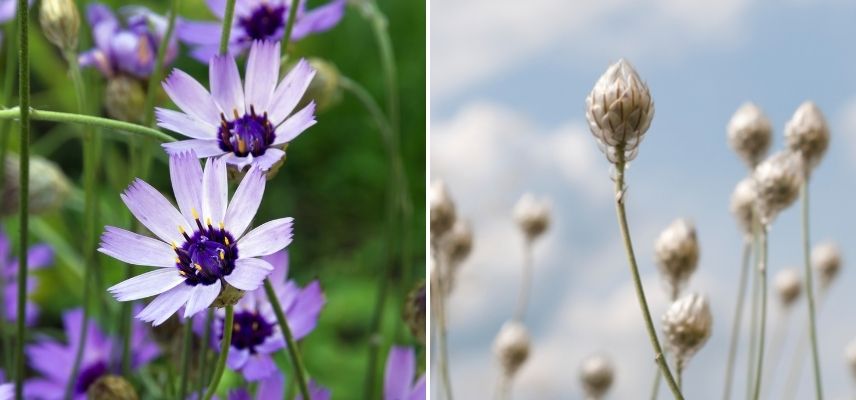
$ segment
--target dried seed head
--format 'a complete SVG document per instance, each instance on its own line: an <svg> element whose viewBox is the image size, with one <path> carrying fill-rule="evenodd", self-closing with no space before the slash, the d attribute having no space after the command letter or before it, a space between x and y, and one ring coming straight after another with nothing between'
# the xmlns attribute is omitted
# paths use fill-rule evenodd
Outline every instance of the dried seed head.
<svg viewBox="0 0 856 400"><path fill-rule="evenodd" d="M673 303L663 317L663 328L668 344L675 354L677 360L681 363L686 363L690 357L698 351L710 337L712 328L712 315L706 298L696 293L692 293L681 298Z"/></svg>
<svg viewBox="0 0 856 400"><path fill-rule="evenodd" d="M519 227L528 240L534 240L544 233L550 224L550 202L546 199L539 199L529 193L525 193L514 207L513 216Z"/></svg>
<svg viewBox="0 0 856 400"><path fill-rule="evenodd" d="M141 123L143 113L140 111L144 108L146 95L143 84L139 79L126 75L116 75L108 80L104 96L105 108L109 116L115 119L135 123Z"/></svg>
<svg viewBox="0 0 856 400"><path fill-rule="evenodd" d="M452 268L449 267L449 263L447 262L440 263L436 262L434 256L431 259L430 269L432 288L439 294L447 296L452 292L455 282L455 275ZM439 255L442 257L445 255Z"/></svg>
<svg viewBox="0 0 856 400"><path fill-rule="evenodd" d="M513 376L528 358L530 349L530 341L527 329L522 323L512 320L505 323L500 330L494 342L494 352L499 360L504 374L508 377Z"/></svg>
<svg viewBox="0 0 856 400"><path fill-rule="evenodd" d="M785 127L785 134L788 146L791 150L801 154L805 162L804 166L808 172L818 165L826 151L828 147L830 138L828 126L825 117L819 108L812 101L806 101L800 105L792 117L787 123Z"/></svg>
<svg viewBox="0 0 856 400"><path fill-rule="evenodd" d="M426 286L424 280L410 291L407 297L403 313L404 320L409 328L413 336L418 339L420 343L425 343L426 319Z"/></svg>
<svg viewBox="0 0 856 400"><path fill-rule="evenodd" d="M437 180L432 183L429 194L430 212L430 228L432 239L439 239L451 229L456 219L455 205L450 195L444 182L440 180Z"/></svg>
<svg viewBox="0 0 856 400"><path fill-rule="evenodd" d="M827 242L815 245L811 254L811 261L819 276L821 287L828 287L837 276L840 271L842 263L841 253L839 247L834 243Z"/></svg>
<svg viewBox="0 0 856 400"><path fill-rule="evenodd" d="M133 386L126 380L120 376L112 375L104 375L98 379L88 387L86 398L92 400L136 400L139 398Z"/></svg>
<svg viewBox="0 0 856 400"><path fill-rule="evenodd" d="M586 396L591 399L599 399L603 397L610 388L613 382L615 373L613 364L610 359L602 355L594 355L586 358L582 363L580 369L580 377Z"/></svg>
<svg viewBox="0 0 856 400"><path fill-rule="evenodd" d="M590 128L600 147L610 162L615 163L621 159L629 162L635 157L639 144L650 125L654 114L654 105L648 88L630 63L622 59L609 67L599 79L586 99L586 115Z"/></svg>
<svg viewBox="0 0 856 400"><path fill-rule="evenodd" d="M753 218L757 196L754 180L750 176L740 181L735 188L731 198L730 209L732 213L737 221L739 227L747 240L753 235Z"/></svg>
<svg viewBox="0 0 856 400"><path fill-rule="evenodd" d="M772 139L772 126L770 121L759 107L752 103L745 103L735 112L730 121L727 128L728 142L731 147L746 163L750 168L754 168L763 158L766 154L770 146Z"/></svg>
<svg viewBox="0 0 856 400"><path fill-rule="evenodd" d="M55 211L61 208L71 194L71 185L68 179L57 165L50 161L38 156L31 156L30 161L29 193L28 200L30 214L35 215ZM9 216L18 212L20 187L19 158L16 154L8 153L5 160L5 175L0 183L0 216Z"/></svg>
<svg viewBox="0 0 856 400"><path fill-rule="evenodd" d="M757 204L760 220L763 225L769 225L780 212L790 206L797 198L804 179L803 161L799 154L788 151L784 151L773 155L757 166L753 174L757 197Z"/></svg>
<svg viewBox="0 0 856 400"><path fill-rule="evenodd" d="M77 8L73 0L42 0L39 15L39 19L42 30L49 41L63 51L72 52L76 52L77 48L80 22L80 16Z"/></svg>
<svg viewBox="0 0 856 400"><path fill-rule="evenodd" d="M847 346L845 350L845 356L847 360L848 364L851 369L851 373L856 377L856 339L852 340Z"/></svg>
<svg viewBox="0 0 856 400"><path fill-rule="evenodd" d="M672 292L674 298L697 268L700 250L695 227L690 221L682 218L676 220L661 233L655 244L655 258L661 273Z"/></svg>
<svg viewBox="0 0 856 400"><path fill-rule="evenodd" d="M458 219L454 224L452 228L443 239L443 246L448 262L453 269L467 258L472 249L473 243L473 235L471 225L466 221Z"/></svg>
<svg viewBox="0 0 856 400"><path fill-rule="evenodd" d="M775 278L775 287L782 305L786 308L790 307L800 296L802 287L801 277L797 270L793 268L788 268L780 271Z"/></svg>

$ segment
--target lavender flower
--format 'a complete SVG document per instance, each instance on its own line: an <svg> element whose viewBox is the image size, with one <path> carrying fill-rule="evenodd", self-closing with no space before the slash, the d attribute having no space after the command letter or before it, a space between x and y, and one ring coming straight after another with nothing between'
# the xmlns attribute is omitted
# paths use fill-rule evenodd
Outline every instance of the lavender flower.
<svg viewBox="0 0 856 400"><path fill-rule="evenodd" d="M384 400L424 400L426 397L425 375L418 376L414 384L414 378L416 375L416 357L413 349L408 347L393 346L390 350L386 363L384 381Z"/></svg>
<svg viewBox="0 0 856 400"><path fill-rule="evenodd" d="M232 341L226 364L233 370L241 372L248 381L254 381L266 379L276 374L278 370L271 356L284 347L285 342L275 314L264 290L260 288L246 294L235 306ZM287 251L281 251L263 258L275 268L271 274L271 281L278 299L285 313L295 339L299 340L309 334L316 326L319 314L326 301L318 281L314 281L302 289L292 280L285 281L289 270ZM225 313L219 309L212 325L212 347L219 348L219 341L222 337ZM196 332L204 331L204 318L199 317L194 320Z"/></svg>
<svg viewBox="0 0 856 400"><path fill-rule="evenodd" d="M118 228L108 226L102 236L99 251L126 263L159 268L120 283L108 289L121 302L159 295L136 318L160 325L181 307L186 305L184 314L187 318L210 306L224 290L233 288L244 291L255 290L273 269L268 262L257 257L273 254L287 246L292 239L292 218L281 218L266 223L245 234L261 202L266 180L263 173L256 168L251 169L237 188L230 202L228 197L226 164L217 159L207 159L204 172L193 152L172 155L169 162L173 188L179 211L159 192L147 183L138 179L128 187L121 197L133 215L160 240L154 239Z"/></svg>
<svg viewBox="0 0 856 400"><path fill-rule="evenodd" d="M251 48L246 71L246 79L243 88L235 60L230 56L219 56L212 59L209 65L210 93L189 75L180 70L175 70L164 82L164 90L183 112L158 108L156 112L159 126L182 134L193 139L164 144L168 152L174 153L193 149L199 157L224 156L226 162L240 170L253 163L266 172L283 159L286 152L280 149L316 122L314 117L315 103L311 102L299 111L292 113L315 74L308 62L302 59L277 86L279 67L279 43L256 41Z"/></svg>
<svg viewBox="0 0 856 400"><path fill-rule="evenodd" d="M11 321L17 320L17 309L18 299L17 280L19 265L17 259L12 257L10 244L6 236L0 233L0 274L2 274L5 284L3 291L5 306L5 310L0 309L0 318ZM38 269L53 264L53 251L48 245L34 245L28 251L28 267L31 269ZM25 305L25 322L27 326L33 325L38 315L38 307L34 303L27 301ZM30 276L27 283L28 292L33 292L37 283L35 277Z"/></svg>
<svg viewBox="0 0 856 400"><path fill-rule="evenodd" d="M5 376L2 370L0 370L0 400L10 400L14 399L14 385L11 383L1 383L5 381Z"/></svg>
<svg viewBox="0 0 856 400"><path fill-rule="evenodd" d="M119 10L125 21L124 27L108 7L99 3L91 3L87 9L87 20L91 26L94 42L96 47L81 54L78 59L80 65L95 67L106 77L113 77L117 75L125 74L144 79L152 73L155 65L159 46L167 27L167 21L162 17L141 6L127 6ZM178 48L177 41L171 40L165 54L165 64L170 64L177 55Z"/></svg>
<svg viewBox="0 0 856 400"><path fill-rule="evenodd" d="M256 391L255 397L247 390L243 388L236 389L229 392L227 398L229 400L251 400L254 398L258 400L275 399L280 399L284 398L285 390L285 381L282 375L278 373L272 375L268 378L261 380ZM313 380L308 381L308 389L311 400L331 400L331 391L319 385ZM302 400L302 396L298 393L294 400ZM197 398L195 394L189 397L194 400Z"/></svg>
<svg viewBox="0 0 856 400"><path fill-rule="evenodd" d="M63 318L68 344L63 344L51 338L44 337L36 343L25 347L30 367L41 374L42 378L32 378L25 383L24 391L26 399L43 400L62 399L79 345L79 337L83 320L83 309L75 309L64 314ZM96 326L95 321L89 322L81 366L75 381L73 396L75 400L85 400L87 389L102 376L115 372L119 362L118 357L121 353L119 342L107 336ZM141 323L135 322L132 326L131 339L132 367L137 368L149 362L160 354L159 348L151 341L147 340L145 328Z"/></svg>
<svg viewBox="0 0 856 400"><path fill-rule="evenodd" d="M236 56L250 48L253 41L260 40L279 41L283 39L290 6L295 0L238 0L235 5L235 11L229 45L229 54ZM224 14L227 0L206 0L208 7L220 21L215 22L193 21L182 21L177 28L178 37L184 42L194 47L190 55L202 62L207 62L218 53ZM307 11L306 0L300 0L294 25L291 36L291 40L299 40L311 34L326 31L334 27L343 18L346 0L333 0L324 5Z"/></svg>

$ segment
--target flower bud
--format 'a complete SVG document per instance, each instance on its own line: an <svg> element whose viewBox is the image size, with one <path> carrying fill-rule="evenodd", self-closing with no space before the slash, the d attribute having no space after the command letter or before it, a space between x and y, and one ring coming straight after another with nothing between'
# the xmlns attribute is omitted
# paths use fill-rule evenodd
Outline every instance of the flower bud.
<svg viewBox="0 0 856 400"><path fill-rule="evenodd" d="M676 220L661 233L655 244L655 256L657 264L671 291L673 300L676 296L697 268L700 250L695 227L690 221L682 218Z"/></svg>
<svg viewBox="0 0 856 400"><path fill-rule="evenodd" d="M522 323L513 320L504 323L493 343L494 352L499 360L504 374L508 377L512 377L526 361L529 355L530 349L530 341L527 329Z"/></svg>
<svg viewBox="0 0 856 400"><path fill-rule="evenodd" d="M785 135L789 149L798 153L802 156L805 163L804 167L809 171L819 164L828 147L830 138L828 126L825 117L819 108L812 101L806 101L800 105L792 117L787 123L785 127Z"/></svg>
<svg viewBox="0 0 856 400"><path fill-rule="evenodd" d="M230 305L234 305L238 303L243 297L245 293L244 291L236 288L227 283L224 283L221 288L221 290L218 296L208 308L222 308Z"/></svg>
<svg viewBox="0 0 856 400"><path fill-rule="evenodd" d="M770 146L772 139L772 126L770 121L759 107L752 103L745 103L735 112L730 121L727 128L728 138L728 142L731 147L746 163L750 168L754 168L763 158L766 154Z"/></svg>
<svg viewBox="0 0 856 400"><path fill-rule="evenodd" d="M602 355L593 355L583 360L580 370L580 378L587 398L592 399L601 399L605 395L612 385L614 378L614 367L610 359Z"/></svg>
<svg viewBox="0 0 856 400"><path fill-rule="evenodd" d="M531 241L538 238L546 231L550 224L550 204L548 200L544 199L538 199L530 193L526 193L520 199L514 207L513 215L516 222L527 239Z"/></svg>
<svg viewBox="0 0 856 400"><path fill-rule="evenodd" d="M796 152L784 151L773 155L757 166L753 174L757 197L757 205L760 219L763 226L771 223L779 213L791 205L797 198L804 179L803 160Z"/></svg>
<svg viewBox="0 0 856 400"><path fill-rule="evenodd" d="M473 243L473 235L471 225L466 221L458 219L454 224L452 228L443 239L443 246L448 262L453 268L465 260L469 255L472 249Z"/></svg>
<svg viewBox="0 0 856 400"><path fill-rule="evenodd" d="M673 303L663 317L663 328L666 339L678 362L684 364L699 350L710 337L712 328L712 315L706 298L696 293L692 293L681 298Z"/></svg>
<svg viewBox="0 0 856 400"><path fill-rule="evenodd" d="M77 48L80 23L80 16L77 8L73 0L42 0L40 8L39 19L42 30L49 41L56 46L64 51L72 52L76 52Z"/></svg>
<svg viewBox="0 0 856 400"><path fill-rule="evenodd" d="M839 247L834 243L823 243L815 245L811 253L811 261L819 276L821 287L827 288L837 276L840 271L842 263L841 253Z"/></svg>
<svg viewBox="0 0 856 400"><path fill-rule="evenodd" d="M650 125L654 114L654 105L648 88L630 63L623 59L610 66L599 79L586 99L586 116L590 129L595 137L601 150L612 163L631 161L635 157L639 144Z"/></svg>
<svg viewBox="0 0 856 400"><path fill-rule="evenodd" d="M757 198L757 194L754 181L750 176L740 181L737 185L731 197L730 209L732 213L737 221L739 227L744 234L745 239L748 240L753 236L753 218L755 210L755 203Z"/></svg>
<svg viewBox="0 0 856 400"><path fill-rule="evenodd" d="M845 350L845 355L848 364L851 370L851 372L856 378L856 340L852 340L847 346Z"/></svg>
<svg viewBox="0 0 856 400"><path fill-rule="evenodd" d="M426 287L425 282L421 282L418 286L411 290L407 297L406 303L404 309L404 319L413 336L417 338L421 343L425 344L426 320Z"/></svg>
<svg viewBox="0 0 856 400"><path fill-rule="evenodd" d="M62 207L71 194L71 184L60 168L52 162L37 156L30 156L29 194L28 199L29 213L35 215L55 211ZM2 183L2 197L0 197L0 216L9 216L18 212L20 196L20 172L19 155L7 153L5 161L5 175Z"/></svg>
<svg viewBox="0 0 856 400"><path fill-rule="evenodd" d="M318 113L326 111L340 103L343 96L340 81L341 74L337 68L333 63L323 59L317 58L309 58L309 64L315 69L316 73L298 107L308 105L311 100L315 100Z"/></svg>
<svg viewBox="0 0 856 400"><path fill-rule="evenodd" d="M786 308L788 308L800 297L802 286L800 275L795 268L782 269L776 276L774 284L781 303Z"/></svg>
<svg viewBox="0 0 856 400"><path fill-rule="evenodd" d="M128 122L136 123L140 123L143 119L146 94L144 87L141 81L128 75L115 75L108 80L105 90L105 107L108 115L112 118Z"/></svg>
<svg viewBox="0 0 856 400"><path fill-rule="evenodd" d="M429 194L430 212L430 232L432 240L441 238L452 228L456 218L455 204L449 194L446 185L442 180L437 180L432 183Z"/></svg>
<svg viewBox="0 0 856 400"><path fill-rule="evenodd" d="M136 400L139 398L133 386L125 379L119 376L113 375L104 375L91 384L87 391L87 399L92 400Z"/></svg>

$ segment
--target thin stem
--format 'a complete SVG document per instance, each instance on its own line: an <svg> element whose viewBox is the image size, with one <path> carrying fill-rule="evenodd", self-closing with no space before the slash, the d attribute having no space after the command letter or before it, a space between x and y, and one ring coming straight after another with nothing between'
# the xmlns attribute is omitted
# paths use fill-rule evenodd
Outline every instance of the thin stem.
<svg viewBox="0 0 856 400"><path fill-rule="evenodd" d="M768 228L765 223L761 230L760 261L758 267L759 271L760 291L760 313L760 322L757 362L757 366L755 370L754 394L752 398L756 400L760 399L760 390L762 382L762 378L764 354L767 304L767 274Z"/></svg>
<svg viewBox="0 0 856 400"><path fill-rule="evenodd" d="M386 80L387 98L387 114L392 128L396 133L399 129L399 103L397 75L397 71L392 43L388 30L388 21L375 2L367 2L364 6L363 11L370 21L379 50L383 70L383 74Z"/></svg>
<svg viewBox="0 0 856 400"><path fill-rule="evenodd" d="M530 237L526 237L524 241L523 250L523 269L520 292L519 293L517 306L514 315L515 320L522 322L526 312L529 298L529 293L531 289L532 271L532 240Z"/></svg>
<svg viewBox="0 0 856 400"><path fill-rule="evenodd" d="M184 325L184 329L183 346L181 358L181 378L179 384L179 399L186 399L187 390L189 383L189 368L192 349L192 320L187 320Z"/></svg>
<svg viewBox="0 0 856 400"><path fill-rule="evenodd" d="M280 328L286 341L287 346L293 366L300 391L303 399L310 399L305 370L300 353L290 329L285 315L269 278L264 281L265 291L277 317Z"/></svg>
<svg viewBox="0 0 856 400"><path fill-rule="evenodd" d="M801 382L801 376L808 345L809 344L808 335L808 324L805 324L798 340L797 344L787 378L785 387L782 398L789 400L796 398L797 393ZM821 287L817 297L817 305L819 311L821 309L827 293L826 288Z"/></svg>
<svg viewBox="0 0 856 400"><path fill-rule="evenodd" d="M637 297L645 322L648 336L655 354L655 360L664 376L669 387L676 399L684 399L664 357L662 348L658 339L643 288L634 253L628 226L624 202L625 189L624 184L625 161L623 159L624 149L619 147L616 151L621 157L616 164L615 191L615 204L619 224Z"/></svg>
<svg viewBox="0 0 856 400"><path fill-rule="evenodd" d="M434 300L436 305L437 315L438 325L437 340L439 349L438 362L438 367L440 371L442 385L446 400L453 400L452 387L449 369L447 339L447 324L445 310L446 290L447 284L445 274L445 260L436 239L432 239L431 245L432 249L432 253L435 258L435 266L432 270L431 283L431 288L433 292L430 297Z"/></svg>
<svg viewBox="0 0 856 400"><path fill-rule="evenodd" d="M17 305L17 340L15 352L16 367L15 380L15 399L23 399L23 380L25 373L25 361L23 352L25 329L25 305L27 289L29 216L28 211L29 188L30 124L30 89L29 46L28 40L29 30L29 5L27 0L18 0L17 10L19 70L19 100L20 108L17 112L20 118L20 186L19 231L20 235L19 254L19 266L17 288L18 292Z"/></svg>
<svg viewBox="0 0 856 400"><path fill-rule="evenodd" d="M775 377L775 374L780 363L781 356L783 352L784 344L787 332L787 324L791 311L789 306L781 307L781 312L776 319L773 331L773 336L768 354L769 361L768 363L769 367L765 374L765 385L761 388L764 389L761 393L763 397L768 397L771 389L773 388L772 383Z"/></svg>
<svg viewBox="0 0 856 400"><path fill-rule="evenodd" d="M218 357L210 384L204 396L204 400L210 400L215 393L224 372L226 361L231 344L232 333L233 331L232 327L234 323L234 309L232 305L227 305L225 308L225 319L223 327L223 335L219 357ZM189 320L187 323L190 324Z"/></svg>
<svg viewBox="0 0 856 400"><path fill-rule="evenodd" d="M17 65L16 66L17 58L14 39L6 41L5 64L2 99L0 99L3 105L7 105L11 100L13 92L13 88ZM0 296L0 345L5 350L2 359L2 364L5 370L14 372L13 359L13 352L9 351L10 347L10 338L7 333L5 325L6 319L5 311L7 306L5 302L5 296ZM7 133L10 125L10 121L2 120L0 123L0 179L6 182L6 156L8 152L10 137ZM6 36L10 38L14 37L16 32L14 24L8 24L5 30ZM3 274L0 274L0 288L5 288L7 283ZM0 207L2 207L4 199L0 195ZM0 184L0 191L4 185Z"/></svg>
<svg viewBox="0 0 856 400"><path fill-rule="evenodd" d="M154 138L162 142L174 142L176 139L158 130L131 123L93 116L71 113L58 112L34 109L27 107L29 112L28 115L28 120L36 120L87 125L105 128L118 131L141 135ZM23 114L21 107L14 107L9 109L0 110L0 119L19 119L19 114Z"/></svg>
<svg viewBox="0 0 856 400"><path fill-rule="evenodd" d="M747 283L748 272L750 268L749 263L752 246L750 240L744 240L741 260L742 260L736 305L732 322L732 326L727 363L723 399L729 400L731 396L731 391L734 372L734 368L739 341L739 336L742 319Z"/></svg>
<svg viewBox="0 0 856 400"><path fill-rule="evenodd" d="M289 13L286 25L282 43L282 50L284 54L291 39L293 28L296 20L297 12L300 6L300 0L292 0L289 7Z"/></svg>
<svg viewBox="0 0 856 400"><path fill-rule="evenodd" d="M199 360L199 375L198 380L199 384L197 398L201 398L204 390L204 384L207 371L207 356L209 352L210 342L211 326L214 315L214 309L209 308L206 314L203 334Z"/></svg>
<svg viewBox="0 0 856 400"><path fill-rule="evenodd" d="M757 357L758 330L759 326L757 315L759 307L759 290L760 280L757 271L757 267L760 262L760 222L755 221L753 227L753 235L755 259L754 263L753 272L750 276L752 279L752 288L751 292L752 298L749 322L750 322L749 343L747 360L746 385L746 399L750 399L754 390L753 381L755 363L753 362Z"/></svg>
<svg viewBox="0 0 856 400"><path fill-rule="evenodd" d="M226 8L224 14L220 40L219 47L219 54L224 55L228 54L228 49L229 39L231 31L234 14L235 4L236 0L226 0Z"/></svg>
<svg viewBox="0 0 856 400"><path fill-rule="evenodd" d="M149 78L144 106L144 114L143 125L148 126L152 126L154 119L154 104L155 94L162 78L165 57L174 29L179 7L180 0L172 0L170 6L167 27L165 32L159 44L156 61L155 65ZM234 7L234 0L232 2Z"/></svg>
<svg viewBox="0 0 856 400"><path fill-rule="evenodd" d="M803 243L805 283L808 311L808 328L812 353L813 367L815 387L815 396L817 400L822 400L823 396L821 375L819 355L817 341L815 303L814 305L813 280L810 256L810 235L809 212L809 193L808 186L809 182L807 179L801 189Z"/></svg>
<svg viewBox="0 0 856 400"><path fill-rule="evenodd" d="M680 360L677 360L676 365L676 371L677 385L679 389L682 389L682 380L684 368L684 362Z"/></svg>

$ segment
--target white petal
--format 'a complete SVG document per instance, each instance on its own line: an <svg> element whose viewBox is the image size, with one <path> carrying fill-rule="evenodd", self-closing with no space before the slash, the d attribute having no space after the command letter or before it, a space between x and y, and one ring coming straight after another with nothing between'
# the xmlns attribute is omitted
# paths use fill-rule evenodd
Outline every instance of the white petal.
<svg viewBox="0 0 856 400"><path fill-rule="evenodd" d="M180 275L177 268L163 268L145 273L126 280L109 288L108 291L112 293L120 301L126 301L135 300L152 296L168 291L185 281L185 278Z"/></svg>
<svg viewBox="0 0 856 400"><path fill-rule="evenodd" d="M267 111L279 76L279 70L280 46L279 42L255 41L252 45L249 55L246 68L245 97L247 111L252 105L258 114Z"/></svg>
<svg viewBox="0 0 856 400"><path fill-rule="evenodd" d="M221 285L219 280L209 285L197 284L191 293L185 309L184 317L188 318L200 311L210 306L220 293Z"/></svg>
<svg viewBox="0 0 856 400"><path fill-rule="evenodd" d="M255 216L263 197L266 181L266 175L260 170L254 167L245 176L236 190L234 195L229 204L225 218L225 225L230 233L236 237L241 237Z"/></svg>
<svg viewBox="0 0 856 400"><path fill-rule="evenodd" d="M141 311L136 317L141 320L148 322L153 322L154 326L160 325L178 310L182 306L186 303L191 292L192 288L190 285L182 284L158 296Z"/></svg>
<svg viewBox="0 0 856 400"><path fill-rule="evenodd" d="M227 172L225 163L219 159L208 158L203 174L202 187L202 198L203 218L210 218L214 226L224 221L225 213L227 206L228 187L227 186ZM203 224L208 222L203 220Z"/></svg>
<svg viewBox="0 0 856 400"><path fill-rule="evenodd" d="M289 217L275 220L266 223L254 229L238 240L237 246L239 251L240 257L247 258L262 256L272 254L286 247L292 241L292 227L293 219Z"/></svg>
<svg viewBox="0 0 856 400"><path fill-rule="evenodd" d="M236 260L235 267L231 274L225 276L225 280L231 285L238 289L246 291L252 291L258 288L274 268L269 263L261 259L253 258L243 258Z"/></svg>

